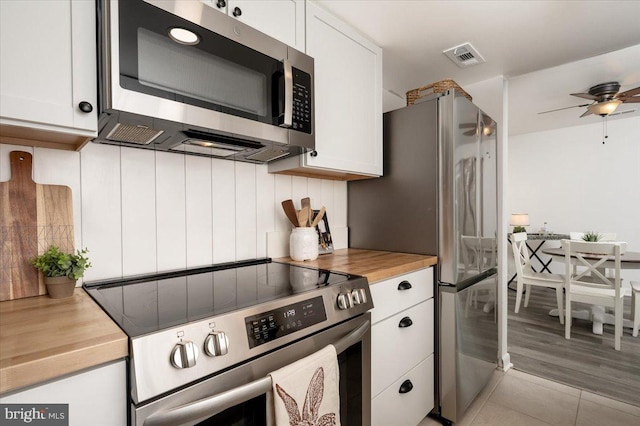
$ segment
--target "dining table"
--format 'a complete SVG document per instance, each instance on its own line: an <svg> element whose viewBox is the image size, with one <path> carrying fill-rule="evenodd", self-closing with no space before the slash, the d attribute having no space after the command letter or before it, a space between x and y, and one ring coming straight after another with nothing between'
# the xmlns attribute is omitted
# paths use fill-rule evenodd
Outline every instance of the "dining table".
<svg viewBox="0 0 640 426"><path fill-rule="evenodd" d="M604 306L598 305L592 305L591 309L573 310L571 316L577 319L592 320L592 333L599 335L603 335L603 324L614 324L614 315L607 312ZM626 251L621 256L621 269L640 269L640 252L630 251ZM543 253L556 258L560 257L564 258L565 253L563 248L547 248L542 250ZM623 327L633 328L632 320L624 318ZM601 264L605 269L614 267L613 261L608 261ZM552 309L549 313L549 315L558 317L558 309ZM585 258L599 259L597 255L590 256L584 255Z"/></svg>

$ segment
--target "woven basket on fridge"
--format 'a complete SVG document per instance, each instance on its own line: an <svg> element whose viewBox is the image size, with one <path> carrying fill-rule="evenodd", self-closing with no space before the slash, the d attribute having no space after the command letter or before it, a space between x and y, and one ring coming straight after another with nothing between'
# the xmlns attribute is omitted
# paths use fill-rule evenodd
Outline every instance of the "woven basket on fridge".
<svg viewBox="0 0 640 426"><path fill-rule="evenodd" d="M425 96L435 93L443 93L451 88L455 89L472 102L472 97L466 92L454 81L450 79L444 80L429 84L406 92L407 105L412 105L419 99Z"/></svg>

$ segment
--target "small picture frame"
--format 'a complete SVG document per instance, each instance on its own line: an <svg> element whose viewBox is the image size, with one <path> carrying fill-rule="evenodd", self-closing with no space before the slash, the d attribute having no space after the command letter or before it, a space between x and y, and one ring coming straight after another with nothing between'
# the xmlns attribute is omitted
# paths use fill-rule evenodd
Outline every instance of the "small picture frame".
<svg viewBox="0 0 640 426"><path fill-rule="evenodd" d="M316 231L318 235L318 245L319 243L318 252L320 254L325 254L333 252L333 244L329 224L328 219L326 211L324 215L316 227ZM314 218L319 212L319 210L313 210Z"/></svg>

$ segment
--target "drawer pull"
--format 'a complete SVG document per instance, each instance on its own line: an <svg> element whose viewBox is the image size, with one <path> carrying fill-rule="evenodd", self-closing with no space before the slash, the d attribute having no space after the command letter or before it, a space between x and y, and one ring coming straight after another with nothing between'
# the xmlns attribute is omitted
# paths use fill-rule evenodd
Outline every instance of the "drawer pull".
<svg viewBox="0 0 640 426"><path fill-rule="evenodd" d="M412 288L412 287L411 283L405 280L400 283L399 284L397 288L398 291L408 290Z"/></svg>
<svg viewBox="0 0 640 426"><path fill-rule="evenodd" d="M413 323L410 317L407 316L407 317L402 318L399 323L399 328L403 328L410 327Z"/></svg>
<svg viewBox="0 0 640 426"><path fill-rule="evenodd" d="M407 379L401 385L399 389L399 393L402 394L410 392L413 388L413 385L411 381Z"/></svg>

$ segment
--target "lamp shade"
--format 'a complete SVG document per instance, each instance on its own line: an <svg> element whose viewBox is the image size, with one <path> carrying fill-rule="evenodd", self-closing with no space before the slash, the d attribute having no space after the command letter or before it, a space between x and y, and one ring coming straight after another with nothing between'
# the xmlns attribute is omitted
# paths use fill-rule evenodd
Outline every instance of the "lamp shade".
<svg viewBox="0 0 640 426"><path fill-rule="evenodd" d="M592 113L598 115L605 116L614 112L617 108L622 102L618 100L611 100L609 101L596 103L588 106L588 110Z"/></svg>
<svg viewBox="0 0 640 426"><path fill-rule="evenodd" d="M529 218L528 214L524 213L514 213L516 214L511 214L510 223L510 225L515 226L529 226Z"/></svg>

